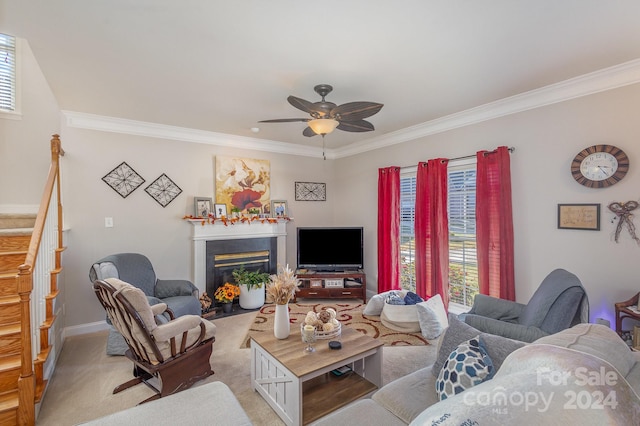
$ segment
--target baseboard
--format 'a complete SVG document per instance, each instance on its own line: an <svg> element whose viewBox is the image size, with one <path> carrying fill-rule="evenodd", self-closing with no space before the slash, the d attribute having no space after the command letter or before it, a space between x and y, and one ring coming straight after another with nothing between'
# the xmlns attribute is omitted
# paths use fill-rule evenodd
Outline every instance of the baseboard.
<svg viewBox="0 0 640 426"><path fill-rule="evenodd" d="M106 331L110 329L110 325L106 323L106 319L98 322L83 324L75 326L65 327L63 331L63 340L69 337L80 335L88 334L102 331Z"/></svg>

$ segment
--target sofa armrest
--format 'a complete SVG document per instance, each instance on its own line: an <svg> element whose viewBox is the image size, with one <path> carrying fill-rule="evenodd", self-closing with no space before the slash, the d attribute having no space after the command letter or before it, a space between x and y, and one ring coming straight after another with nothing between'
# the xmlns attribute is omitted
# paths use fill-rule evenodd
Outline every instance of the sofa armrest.
<svg viewBox="0 0 640 426"><path fill-rule="evenodd" d="M497 298L481 294L477 294L474 299L474 302L472 307L468 314L473 314L498 320L516 322L522 311L526 305L508 300Z"/></svg>
<svg viewBox="0 0 640 426"><path fill-rule="evenodd" d="M532 342L549 334L536 327L523 325L471 314L466 314L464 318L465 323L483 332L497 335L524 342Z"/></svg>
<svg viewBox="0 0 640 426"><path fill-rule="evenodd" d="M163 280L159 279L156 281L155 296L161 299L178 296L193 296L198 299L199 293L198 288L194 284L187 280Z"/></svg>

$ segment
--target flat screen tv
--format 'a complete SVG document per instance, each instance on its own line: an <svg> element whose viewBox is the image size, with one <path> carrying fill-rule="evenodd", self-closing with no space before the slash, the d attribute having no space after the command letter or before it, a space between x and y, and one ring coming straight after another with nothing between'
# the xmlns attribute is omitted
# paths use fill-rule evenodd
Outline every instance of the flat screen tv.
<svg viewBox="0 0 640 426"><path fill-rule="evenodd" d="M363 269L363 227L298 227L297 232L297 265L299 269L310 269L318 271L339 271Z"/></svg>

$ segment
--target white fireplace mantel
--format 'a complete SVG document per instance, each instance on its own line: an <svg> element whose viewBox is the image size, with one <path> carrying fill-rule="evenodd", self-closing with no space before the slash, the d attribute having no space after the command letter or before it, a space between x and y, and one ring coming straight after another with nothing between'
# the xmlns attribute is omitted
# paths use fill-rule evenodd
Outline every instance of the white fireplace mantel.
<svg viewBox="0 0 640 426"><path fill-rule="evenodd" d="M264 238L277 237L277 264L282 265L286 264L286 225L288 220L280 219L275 222L265 222L263 223L259 221L227 223L227 225L220 221L216 221L213 223L205 223L201 220L193 219L188 220L193 226L192 234L193 246L193 282L199 290L201 294L206 291L206 241L219 240L241 239L258 238Z"/></svg>

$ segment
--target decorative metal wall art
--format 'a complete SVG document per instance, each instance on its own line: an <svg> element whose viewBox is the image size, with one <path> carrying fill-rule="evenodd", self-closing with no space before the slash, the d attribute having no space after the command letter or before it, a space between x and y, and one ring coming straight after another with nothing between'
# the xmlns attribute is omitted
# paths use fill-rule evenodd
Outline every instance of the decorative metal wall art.
<svg viewBox="0 0 640 426"><path fill-rule="evenodd" d="M295 182L295 201L326 201L326 183L308 182Z"/></svg>
<svg viewBox="0 0 640 426"><path fill-rule="evenodd" d="M632 221L634 216L631 212L639 207L639 203L632 200L625 202L613 202L608 205L608 208L617 216L611 221L613 222L618 218L618 223L615 232L615 242L617 243L623 227L626 225L632 239L640 245L640 239L636 234L636 228Z"/></svg>
<svg viewBox="0 0 640 426"><path fill-rule="evenodd" d="M129 195L145 182L145 179L143 178L125 162L123 162L102 178L102 180L125 199Z"/></svg>
<svg viewBox="0 0 640 426"><path fill-rule="evenodd" d="M144 189L153 198L164 208L179 195L183 191L164 173Z"/></svg>

